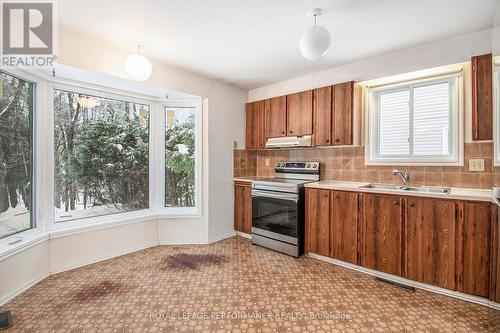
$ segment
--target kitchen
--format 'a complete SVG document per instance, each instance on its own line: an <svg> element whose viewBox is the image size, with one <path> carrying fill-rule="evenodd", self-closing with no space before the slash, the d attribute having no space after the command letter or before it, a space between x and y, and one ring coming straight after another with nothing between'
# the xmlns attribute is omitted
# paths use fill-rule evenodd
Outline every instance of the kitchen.
<svg viewBox="0 0 500 333"><path fill-rule="evenodd" d="M3 15L2 60L0 75L0 332L21 332L500 332L500 3L496 0L394 0L236 1L232 0L112 1L43 0L33 3L5 0L1 4ZM39 60L27 67L18 65L26 56Z"/></svg>

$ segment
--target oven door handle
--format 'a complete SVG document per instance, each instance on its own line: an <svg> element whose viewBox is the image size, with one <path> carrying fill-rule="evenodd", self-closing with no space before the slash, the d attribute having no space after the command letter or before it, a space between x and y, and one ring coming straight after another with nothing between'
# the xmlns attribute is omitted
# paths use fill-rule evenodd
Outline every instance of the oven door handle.
<svg viewBox="0 0 500 333"><path fill-rule="evenodd" d="M296 202L298 202L298 194L288 193L277 192L273 192L258 190L252 189L252 197L261 197L279 199Z"/></svg>

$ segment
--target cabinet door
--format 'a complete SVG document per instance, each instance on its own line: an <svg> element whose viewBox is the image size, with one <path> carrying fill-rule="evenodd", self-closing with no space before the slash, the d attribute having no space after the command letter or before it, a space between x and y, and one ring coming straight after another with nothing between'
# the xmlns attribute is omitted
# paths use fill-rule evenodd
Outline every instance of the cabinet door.
<svg viewBox="0 0 500 333"><path fill-rule="evenodd" d="M332 86L321 88L313 90L313 140L312 144L315 146L327 146L331 145L332 105Z"/></svg>
<svg viewBox="0 0 500 333"><path fill-rule="evenodd" d="M492 220L492 227L491 240L492 244L491 249L491 257L492 263L491 267L490 290L490 299L500 304L500 207L494 203L493 209Z"/></svg>
<svg viewBox="0 0 500 333"><path fill-rule="evenodd" d="M469 294L485 297L489 297L489 279L484 278L490 274L491 218L491 203L479 203L465 202L463 205L463 220L461 221L459 246L461 241L459 268L458 290L463 292Z"/></svg>
<svg viewBox="0 0 500 333"><path fill-rule="evenodd" d="M358 242L358 198L356 193L340 191L331 192L331 203L332 211L330 225L330 257L355 264L357 264L358 250L357 244Z"/></svg>
<svg viewBox="0 0 500 333"><path fill-rule="evenodd" d="M409 279L450 289L455 289L455 255L456 219L457 211L455 202L447 200L440 200L429 198L407 198L406 221L406 274Z"/></svg>
<svg viewBox="0 0 500 333"><path fill-rule="evenodd" d="M308 135L312 134L312 91L305 91L298 93L292 94L287 96L287 120L288 136L299 136Z"/></svg>
<svg viewBox="0 0 500 333"><path fill-rule="evenodd" d="M492 65L492 54L488 54L486 55L471 57L472 73L472 120L473 140L493 140L493 104Z"/></svg>
<svg viewBox="0 0 500 333"><path fill-rule="evenodd" d="M402 198L395 196L373 194L361 194L362 203L361 224L360 261L363 266L394 275L402 276L402 230L403 226L402 217Z"/></svg>
<svg viewBox="0 0 500 333"><path fill-rule="evenodd" d="M264 101L259 101L255 102L246 104L246 149L257 149L264 148L265 144L264 133L264 126L265 106Z"/></svg>
<svg viewBox="0 0 500 333"><path fill-rule="evenodd" d="M347 82L340 84L334 85L333 90L333 108L332 127L333 145L353 145L353 123L354 101L354 82Z"/></svg>
<svg viewBox="0 0 500 333"><path fill-rule="evenodd" d="M281 137L286 136L286 96L282 96L280 97L272 98L265 101L265 137L268 138L277 137Z"/></svg>
<svg viewBox="0 0 500 333"><path fill-rule="evenodd" d="M316 253L324 256L328 256L330 252L330 241L329 237L330 233L329 229L330 221L330 190L306 189L305 198L305 252Z"/></svg>
<svg viewBox="0 0 500 333"><path fill-rule="evenodd" d="M251 233L252 217L252 208L251 187L247 185L234 185L234 229L238 231L250 234Z"/></svg>

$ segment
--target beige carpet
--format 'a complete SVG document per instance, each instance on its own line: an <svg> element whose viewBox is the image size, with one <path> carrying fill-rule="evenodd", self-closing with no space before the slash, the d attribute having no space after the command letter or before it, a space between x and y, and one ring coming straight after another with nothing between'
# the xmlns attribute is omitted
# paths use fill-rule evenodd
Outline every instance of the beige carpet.
<svg viewBox="0 0 500 333"><path fill-rule="evenodd" d="M4 305L1 309L12 309L15 326L6 332L187 332L195 331L218 332L403 332L500 332L500 312L489 308L424 291L410 292L376 281L372 277L305 257L297 259L251 245L247 239L235 237L210 245L180 246L160 246L51 276Z"/></svg>

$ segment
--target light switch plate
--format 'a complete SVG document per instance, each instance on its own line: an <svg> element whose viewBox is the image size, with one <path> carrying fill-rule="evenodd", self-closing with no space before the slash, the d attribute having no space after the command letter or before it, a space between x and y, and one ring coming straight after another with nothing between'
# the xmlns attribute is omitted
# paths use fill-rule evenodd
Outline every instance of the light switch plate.
<svg viewBox="0 0 500 333"><path fill-rule="evenodd" d="M265 159L265 166L270 166L270 159Z"/></svg>
<svg viewBox="0 0 500 333"><path fill-rule="evenodd" d="M485 167L484 166L484 159L470 159L469 162L469 171L484 171Z"/></svg>

